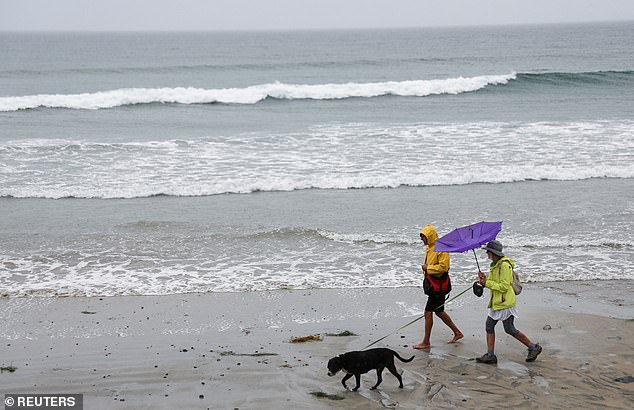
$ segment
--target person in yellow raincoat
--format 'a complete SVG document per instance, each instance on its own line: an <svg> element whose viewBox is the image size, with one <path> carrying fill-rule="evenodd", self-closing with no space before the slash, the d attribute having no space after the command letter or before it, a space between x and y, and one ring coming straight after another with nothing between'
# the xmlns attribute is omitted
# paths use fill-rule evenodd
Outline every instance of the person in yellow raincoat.
<svg viewBox="0 0 634 410"><path fill-rule="evenodd" d="M426 349L431 347L430 338L433 325L433 318L434 312L453 332L455 336L447 343L454 343L463 338L463 334L454 323L448 314L444 311L445 295L431 293L428 298L425 308L424 318L425 320L425 332L423 341L413 346L416 349ZM425 253L424 262L422 266L422 270L425 276L430 275L439 276L449 272L450 264L450 258L449 253L443 252L436 252L434 249L438 235L433 225L427 225L420 231L420 238L426 246Z"/></svg>
<svg viewBox="0 0 634 410"><path fill-rule="evenodd" d="M512 286L514 262L503 254L503 246L498 240L491 240L484 249L487 253L487 257L491 260L489 276L487 276L482 272L478 272L480 284L490 290L490 298L488 306L488 314L485 326L486 331L487 353L475 359L478 363L497 364L497 358L494 353L495 341L495 326L498 321L502 321L505 332L524 344L528 349L526 362L533 362L542 351L542 347L538 344L533 343L526 335L514 327L514 318L518 316L516 305L516 296Z"/></svg>

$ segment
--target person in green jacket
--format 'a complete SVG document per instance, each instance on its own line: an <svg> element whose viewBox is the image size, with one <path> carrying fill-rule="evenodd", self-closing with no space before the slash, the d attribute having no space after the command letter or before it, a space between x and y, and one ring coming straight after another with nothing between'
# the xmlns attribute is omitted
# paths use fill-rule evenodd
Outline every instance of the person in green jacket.
<svg viewBox="0 0 634 410"><path fill-rule="evenodd" d="M491 260L489 276L486 276L482 271L478 272L479 283L490 290L490 298L488 306L488 315L485 326L486 330L487 353L475 360L480 363L493 364L497 363L497 358L494 353L495 341L495 327L498 321L502 321L505 332L513 337L528 347L527 362L533 362L542 351L542 347L538 344L532 343L528 337L514 326L514 318L518 316L516 306L516 296L511 285L512 281L514 264L513 260L505 256L503 252L503 246L498 240L491 240L484 249L487 253L487 257Z"/></svg>

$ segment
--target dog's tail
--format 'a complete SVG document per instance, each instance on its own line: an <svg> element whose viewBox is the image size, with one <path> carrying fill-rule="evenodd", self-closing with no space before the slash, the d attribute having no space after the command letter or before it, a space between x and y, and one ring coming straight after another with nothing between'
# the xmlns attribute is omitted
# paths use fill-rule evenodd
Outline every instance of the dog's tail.
<svg viewBox="0 0 634 410"><path fill-rule="evenodd" d="M415 356L410 357L409 359L405 359L400 356L397 352L393 352L395 357L399 359L400 361L405 362L409 362L413 360Z"/></svg>

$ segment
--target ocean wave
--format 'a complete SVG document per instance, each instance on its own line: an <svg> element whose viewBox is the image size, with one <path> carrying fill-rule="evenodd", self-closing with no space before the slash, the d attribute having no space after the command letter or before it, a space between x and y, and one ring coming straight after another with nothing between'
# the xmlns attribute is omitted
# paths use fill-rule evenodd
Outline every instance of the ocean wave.
<svg viewBox="0 0 634 410"><path fill-rule="evenodd" d="M628 82L634 81L634 71L609 71L583 72L555 72L533 73L517 73L515 80L515 84L539 84L553 86L573 86L599 84L610 84Z"/></svg>
<svg viewBox="0 0 634 410"><path fill-rule="evenodd" d="M287 192L311 190L395 189L405 187L453 186L475 184L496 184L535 181L576 181L590 179L627 179L634 178L634 165L626 167L598 167L586 170L558 170L554 168L531 172L527 169L519 170L508 166L498 172L507 174L493 177L480 173L467 173L460 175L447 175L431 180L423 176L418 178L406 177L409 181L403 183L399 177L360 178L338 177L311 178L309 182L302 181L300 177L294 178L279 178L248 184L237 184L234 180L223 183L217 183L213 186L202 186L198 184L178 185L172 182L170 188L147 186L140 182L124 187L77 186L73 187L57 186L43 187L31 186L0 188L0 198L79 199L125 199L163 197L202 197L229 194L249 194L267 192ZM527 171L521 176L517 171Z"/></svg>
<svg viewBox="0 0 634 410"><path fill-rule="evenodd" d="M599 238L589 241L585 238L544 236L535 237L525 236L526 237L505 238L504 241L507 248L512 249L522 249L528 251L537 248L541 250L548 248L562 250L573 248L578 249L603 248L612 250L627 249L634 249L634 244L631 240L615 238ZM414 246L420 245L421 241L415 228L412 234L402 233L397 234L359 233L344 233L320 230L308 230L304 229L300 230L295 229L286 233L318 235L317 236L324 239L342 243L355 244L362 244L364 243L382 245L387 244L401 246L401 245Z"/></svg>
<svg viewBox="0 0 634 410"><path fill-rule="evenodd" d="M2 267L7 274L0 276L0 297L116 296L121 295L161 295L198 292L236 292L265 291L282 289L375 288L420 286L421 278L419 264L421 246L402 247L331 244L297 238L300 246L288 248L295 238L287 238L279 243L276 237L252 241L239 238L228 243L222 242L222 251L198 244L184 254L159 252L155 249L146 249L141 256L124 248L102 249L90 243L81 252L50 252L40 255L2 255ZM523 281L540 283L556 281L634 279L634 271L628 265L622 265L623 249L525 249L508 246ZM459 288L471 285L475 275L475 262L472 255L452 255L452 282ZM603 269L606 265L623 267L621 269ZM253 252L253 246L259 246L259 252Z"/></svg>
<svg viewBox="0 0 634 410"><path fill-rule="evenodd" d="M422 247L415 226L394 226L386 230L364 231L327 229L305 226L228 230L209 230L204 226L174 226L174 222L140 220L124 223L105 234L91 233L60 240L59 234L49 238L50 242L28 249L19 246L14 250L0 250L0 296L56 297L65 296L161 295L195 292L237 292L285 289L365 288L421 286L420 268ZM634 269L622 260L629 258L634 248L634 240L628 232L613 239L607 231L589 240L584 233L577 231L569 236L555 232L540 234L520 233L507 226L498 236L515 262L524 282L537 282L609 279L634 279ZM452 254L452 282L459 288L470 285L474 279L476 267L473 254Z"/></svg>
<svg viewBox="0 0 634 410"><path fill-rule="evenodd" d="M509 183L548 180L571 181L598 178L634 179L633 146L634 121L614 121L511 123L490 122L457 124L431 123L396 125L382 128L372 124L348 124L316 127L296 132L267 134L253 133L185 140L126 142L99 142L59 139L40 139L9 141L0 145L0 197L29 198L135 198L165 196L187 197L323 189L340 190ZM484 138L493 146L506 146L505 162L491 161L491 152L481 149ZM419 152L436 152L427 162L433 172L421 172Z"/></svg>
<svg viewBox="0 0 634 410"><path fill-rule="evenodd" d="M419 238L413 238L419 241L409 239L405 236L394 237L394 235L386 234L369 234L347 233L336 232L313 228L295 227L288 227L284 228L279 228L271 230L264 230L237 237L243 239L247 238L252 239L282 239L290 237L301 237L324 240L342 243L355 244L363 244L361 243L374 244L411 245L420 242Z"/></svg>
<svg viewBox="0 0 634 410"><path fill-rule="evenodd" d="M376 82L362 82L311 84L293 84L278 82L262 84L239 88L218 88L214 89L187 87L127 88L76 94L46 94L0 97L0 112L7 112L40 108L53 108L95 110L142 104L220 104L253 105L268 99L289 100L338 100L352 98L370 98L386 96L417 97L448 94L454 95L509 85L518 86L576 86L609 84L616 85L631 85L634 80L634 71L620 71L516 73L440 79Z"/></svg>
<svg viewBox="0 0 634 410"><path fill-rule="evenodd" d="M421 242L416 228L412 228L411 232L378 233L374 232L364 233L331 231L322 229L301 227L287 227L268 230L263 230L245 234L217 234L213 236L217 238L270 240L275 239L279 240L288 239L298 240L302 238L317 240L322 240L355 245L383 245L406 246L420 246ZM550 236L539 235L541 236L526 236L504 237L504 243L507 248L513 250L522 250L530 253L536 249L542 250L547 249L557 250L576 249L607 249L611 250L634 249L634 241L622 238L596 238L589 242L586 238Z"/></svg>
<svg viewBox="0 0 634 410"><path fill-rule="evenodd" d="M516 77L515 73L499 75L490 75L430 80L396 81L368 83L290 84L277 82L241 88L207 89L187 87L165 88L130 88L79 94L45 94L21 96L0 97L0 112L14 111L41 108L57 108L93 110L140 104L163 103L194 104L255 104L266 99L299 100L297 99L328 100L352 98L367 98L391 95L420 97L443 94L457 94L476 91L490 85L505 84Z"/></svg>

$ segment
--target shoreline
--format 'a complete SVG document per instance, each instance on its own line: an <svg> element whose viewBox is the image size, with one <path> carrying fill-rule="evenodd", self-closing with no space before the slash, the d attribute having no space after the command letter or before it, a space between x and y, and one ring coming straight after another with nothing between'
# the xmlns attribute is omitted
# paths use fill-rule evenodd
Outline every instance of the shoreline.
<svg viewBox="0 0 634 410"><path fill-rule="evenodd" d="M116 201L84 200L57 202L53 200L31 200L1 201L0 226L4 235L4 259L6 274L0 277L0 293L12 296L38 294L78 296L154 294L218 291L265 291L272 288L344 288L350 286L419 286L420 241L417 228L422 221L435 223L440 234L480 219L504 220L502 235L497 235L519 264L518 270L526 282L578 279L634 278L631 228L628 207L634 179L623 180L547 181L504 185L404 188L391 190L305 191L238 196L145 199ZM452 282L471 284L475 270L473 255L456 255L452 260ZM525 202L540 204L546 196L554 204L547 216L538 208L524 206ZM396 209L400 211L380 218L385 209ZM507 199L503 208L495 199L502 195ZM607 225L594 226L595 221L606 221ZM440 196L453 206L436 201ZM482 201L472 203L473 197L483 197Z"/></svg>
<svg viewBox="0 0 634 410"><path fill-rule="evenodd" d="M515 325L545 349L535 363L524 363L525 347L504 333L500 324L496 329L497 366L478 365L473 359L485 350L484 325L487 301L468 292L448 305L447 310L466 337L459 344L447 345L452 332L438 320L434 321L431 350L418 352L410 347L422 338L422 320L396 332L373 347L390 347L406 358L415 355L413 363L395 363L403 375L405 389L398 389L395 377L384 371L384 381L376 392L368 390L376 379L375 371L364 374L359 392L345 392L340 383L341 375L330 378L326 375L326 360L347 351L360 349L421 315L426 300L421 288L313 289L257 292L66 298L0 298L0 317L6 325L0 334L0 367L15 366L15 372L0 372L0 393L83 393L86 408L273 408L288 404L301 408L377 408L392 407L409 408L489 407L504 402L513 407L583 407L630 408L634 403L634 383L622 383L614 380L632 375L634 321L633 280L528 283L518 301L520 315ZM322 341L291 344L291 338L319 334ZM342 400L314 397L311 391L340 396ZM348 330L357 336L326 336Z"/></svg>

